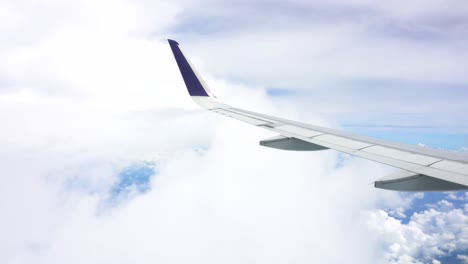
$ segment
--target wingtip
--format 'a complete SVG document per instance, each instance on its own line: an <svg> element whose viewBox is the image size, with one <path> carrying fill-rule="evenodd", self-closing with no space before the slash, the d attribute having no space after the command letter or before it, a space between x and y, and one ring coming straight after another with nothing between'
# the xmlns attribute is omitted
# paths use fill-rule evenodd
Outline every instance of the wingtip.
<svg viewBox="0 0 468 264"><path fill-rule="evenodd" d="M171 39L167 39L167 41L168 41L170 45L177 45L178 47L179 43L176 41Z"/></svg>
<svg viewBox="0 0 468 264"><path fill-rule="evenodd" d="M176 61L190 96L198 96L209 97L207 90L204 86L202 79L197 75L195 70L184 55L181 50L177 41L168 38L168 41Z"/></svg>

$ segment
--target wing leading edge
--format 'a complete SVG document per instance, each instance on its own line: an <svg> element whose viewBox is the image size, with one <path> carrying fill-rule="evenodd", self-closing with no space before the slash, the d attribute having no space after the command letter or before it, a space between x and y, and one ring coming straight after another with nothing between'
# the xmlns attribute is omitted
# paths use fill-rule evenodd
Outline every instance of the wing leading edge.
<svg viewBox="0 0 468 264"><path fill-rule="evenodd" d="M168 41L190 96L199 105L213 112L233 118L255 126L270 130L280 135L276 137L260 141L260 145L278 149L300 151L315 151L331 149L399 168L399 172L379 179L373 184L377 188L400 191L441 191L468 190L468 156L460 153L439 150L387 141L336 130L293 121L249 111L227 105L214 96L204 81L180 48L178 43L172 39Z"/></svg>

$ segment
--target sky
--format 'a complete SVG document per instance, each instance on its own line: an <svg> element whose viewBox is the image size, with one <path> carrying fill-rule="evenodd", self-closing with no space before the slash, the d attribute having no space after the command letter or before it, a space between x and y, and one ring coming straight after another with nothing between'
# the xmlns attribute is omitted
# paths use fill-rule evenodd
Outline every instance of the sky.
<svg viewBox="0 0 468 264"><path fill-rule="evenodd" d="M258 142L275 134L200 109L189 97L165 38L176 39L197 67L215 94L230 105L290 119L396 141L468 153L468 64L468 3L454 0L377 1L361 0L232 1L190 0L17 1L1 0L0 5L0 187L0 263L312 263L459 263L468 263L468 193L401 193L375 189L370 183L395 171L387 166L329 151L315 152L289 152L260 147Z"/></svg>

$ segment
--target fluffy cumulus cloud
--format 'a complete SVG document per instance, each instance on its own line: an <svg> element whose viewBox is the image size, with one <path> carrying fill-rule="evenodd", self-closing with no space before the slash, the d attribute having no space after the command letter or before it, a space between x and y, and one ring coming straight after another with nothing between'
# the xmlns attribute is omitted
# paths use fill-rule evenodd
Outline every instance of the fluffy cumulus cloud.
<svg viewBox="0 0 468 264"><path fill-rule="evenodd" d="M414 213L407 224L403 224L383 210L376 210L365 213L364 216L371 230L373 230L379 241L386 250L382 255L385 263L405 263L406 261L417 262L440 261L437 259L444 258L454 252L466 252L468 249L468 236L466 227L468 223L467 211L462 208L454 209L451 206L447 207L448 201L442 200L436 207L418 213Z"/></svg>
<svg viewBox="0 0 468 264"><path fill-rule="evenodd" d="M467 7L442 4L438 1L382 4L366 1L235 2L187 1L37 1L0 1L0 167L2 183L0 187L0 263L131 263L301 263L320 262L331 263L422 262L466 261L468 246L466 193L451 193L429 203L423 194L408 195L376 190L369 183L391 172L390 168L370 162L341 156L334 152L296 153L277 151L258 146L258 141L273 135L267 132L202 111L189 99L165 38L177 37L219 95L238 105L264 112L328 126L340 123L340 119L326 114L349 110L353 105L323 105L327 95L305 84L329 84L339 103L343 95L354 96L341 87L341 82L351 85L385 83L392 85L430 83L433 95L441 83L449 85L455 96L443 95L439 106L447 116L465 109L466 64L461 63L466 54L464 30ZM420 111L432 110L425 104L422 109L399 102L412 121ZM275 96L270 88L284 89L290 100ZM318 104L292 104L308 97ZM369 104L373 110L385 110L383 105ZM421 100L428 104L436 100L423 95ZM316 108L326 109L325 114L318 112ZM408 59L401 65L401 57Z"/></svg>

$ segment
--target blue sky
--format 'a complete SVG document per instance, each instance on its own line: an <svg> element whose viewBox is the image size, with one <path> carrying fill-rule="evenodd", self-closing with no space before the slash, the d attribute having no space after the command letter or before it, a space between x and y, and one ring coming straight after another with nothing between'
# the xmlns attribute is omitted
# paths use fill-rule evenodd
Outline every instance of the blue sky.
<svg viewBox="0 0 468 264"><path fill-rule="evenodd" d="M84 1L0 2L0 153L3 184L0 188L0 209L2 213L0 263L126 263L130 262L149 263L340 263L352 261L362 263L468 263L468 212L466 192L417 194L390 192L373 188L369 183L392 172L392 168L365 160L340 156L336 152L300 153L277 151L259 146L257 141L274 136L269 132L209 113L197 107L188 96L172 55L165 39L172 38L178 41L216 95L231 105L286 118L410 144L423 144L431 147L466 152L468 145L468 71L467 4L457 1L429 0L378 2L364 0L302 1L222 1L188 0Z"/></svg>

